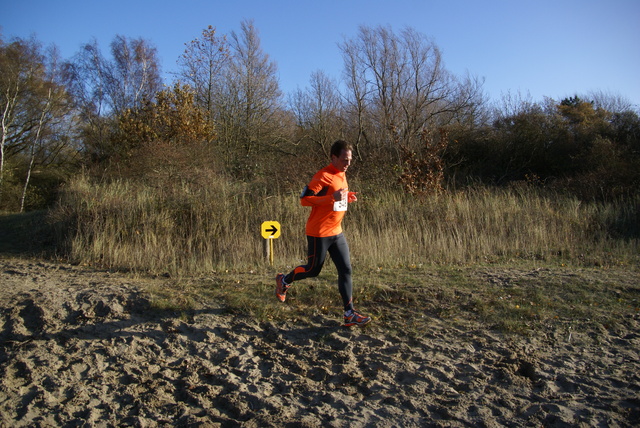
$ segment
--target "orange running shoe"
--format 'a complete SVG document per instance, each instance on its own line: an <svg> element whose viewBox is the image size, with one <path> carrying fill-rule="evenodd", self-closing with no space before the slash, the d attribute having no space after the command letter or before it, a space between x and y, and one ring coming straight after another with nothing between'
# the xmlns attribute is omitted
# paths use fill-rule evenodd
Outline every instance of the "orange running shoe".
<svg viewBox="0 0 640 428"><path fill-rule="evenodd" d="M281 273L279 273L276 277L276 286L275 293L277 297L281 302L285 302L286 298L286 293L288 289L290 286L290 284L286 284L284 283L284 279L285 275Z"/></svg>
<svg viewBox="0 0 640 428"><path fill-rule="evenodd" d="M371 321L371 317L367 317L361 315L355 311L351 311L350 315L345 313L344 320L344 327L359 326L363 326L367 324Z"/></svg>

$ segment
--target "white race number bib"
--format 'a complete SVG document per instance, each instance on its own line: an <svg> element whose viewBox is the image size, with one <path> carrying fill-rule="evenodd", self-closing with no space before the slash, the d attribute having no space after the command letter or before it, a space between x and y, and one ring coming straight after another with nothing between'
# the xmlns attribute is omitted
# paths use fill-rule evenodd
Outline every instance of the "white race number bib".
<svg viewBox="0 0 640 428"><path fill-rule="evenodd" d="M335 201L333 207L333 211L347 211L348 207L348 202L347 198L343 198L343 199L339 201Z"/></svg>

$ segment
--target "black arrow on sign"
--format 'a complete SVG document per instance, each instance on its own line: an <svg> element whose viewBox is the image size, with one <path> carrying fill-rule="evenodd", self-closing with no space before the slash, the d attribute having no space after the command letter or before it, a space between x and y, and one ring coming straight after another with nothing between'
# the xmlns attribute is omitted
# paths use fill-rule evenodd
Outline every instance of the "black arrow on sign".
<svg viewBox="0 0 640 428"><path fill-rule="evenodd" d="M276 225L271 225L271 228L267 229L264 230L267 232L271 232L271 236L275 235L276 234L278 230L275 226Z"/></svg>

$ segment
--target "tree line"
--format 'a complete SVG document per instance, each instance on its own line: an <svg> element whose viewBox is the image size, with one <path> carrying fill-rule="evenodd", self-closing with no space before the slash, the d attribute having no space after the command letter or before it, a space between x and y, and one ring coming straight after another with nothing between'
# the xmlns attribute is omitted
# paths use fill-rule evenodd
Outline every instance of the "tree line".
<svg viewBox="0 0 640 428"><path fill-rule="evenodd" d="M637 109L622 97L600 92L578 95L557 101L549 98L536 102L521 96L505 96L500 102L490 101L483 92L483 80L470 75L456 76L445 68L441 51L431 39L409 27L397 32L387 26L361 26L355 36L339 44L344 67L340 76L330 76L320 69L311 75L308 86L284 95L279 86L276 63L262 50L259 34L252 20L244 20L238 30L222 36L211 25L186 45L172 82L163 82L156 47L148 40L115 35L106 55L96 41L86 43L71 59L62 59L54 47L45 48L36 38L0 40L0 211L18 211L45 208L55 201L57 189L80 172L101 180L118 178L142 180L160 186L188 183L206 186L212 174L279 190L297 189L327 159L329 147L339 137L354 144L354 177L374 186L396 186L403 191L420 194L473 185L506 185L524 183L567 191L585 198L616 198L636 193L640 183L640 120Z"/></svg>

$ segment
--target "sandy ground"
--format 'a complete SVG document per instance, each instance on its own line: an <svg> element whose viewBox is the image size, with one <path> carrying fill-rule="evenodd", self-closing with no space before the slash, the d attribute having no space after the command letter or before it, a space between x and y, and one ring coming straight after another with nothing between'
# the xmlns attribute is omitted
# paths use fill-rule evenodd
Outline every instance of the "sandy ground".
<svg viewBox="0 0 640 428"><path fill-rule="evenodd" d="M305 325L264 323L226 313L220 307L206 306L186 319L148 310L149 302L139 281L122 275L45 262L0 259L0 426L306 426L310 427L413 426L570 426L627 427L640 425L640 318L636 315L622 320L616 334L588 322L571 332L561 326L533 337L504 336L478 324L455 324L437 319L430 320L424 335L417 339L388 332L374 323L365 329L344 329L335 319L317 318Z"/></svg>

